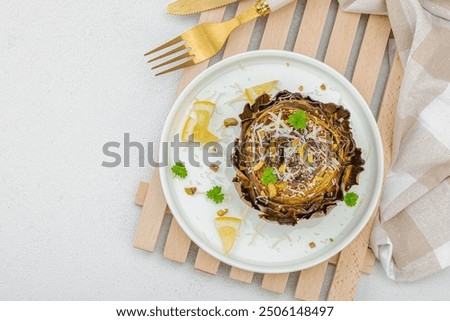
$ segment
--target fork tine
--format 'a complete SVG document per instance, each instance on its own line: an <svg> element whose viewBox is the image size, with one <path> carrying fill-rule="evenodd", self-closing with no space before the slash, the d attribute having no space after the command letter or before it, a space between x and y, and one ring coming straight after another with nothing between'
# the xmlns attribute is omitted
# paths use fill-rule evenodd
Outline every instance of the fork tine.
<svg viewBox="0 0 450 321"><path fill-rule="evenodd" d="M164 74L180 69L191 66L195 64L193 60L189 60L181 64L166 70L158 73L155 76L163 75Z"/></svg>
<svg viewBox="0 0 450 321"><path fill-rule="evenodd" d="M153 53L168 47L177 43L183 40L181 36L179 36L162 45L146 53L144 56L146 56Z"/></svg>
<svg viewBox="0 0 450 321"><path fill-rule="evenodd" d="M151 69L155 69L166 65L180 60L184 58L188 58L193 57L189 52L187 52L183 54L171 59L166 61L151 68Z"/></svg>
<svg viewBox="0 0 450 321"><path fill-rule="evenodd" d="M182 50L186 49L185 45L182 45L178 47L161 55L149 60L148 63L158 60L165 57Z"/></svg>

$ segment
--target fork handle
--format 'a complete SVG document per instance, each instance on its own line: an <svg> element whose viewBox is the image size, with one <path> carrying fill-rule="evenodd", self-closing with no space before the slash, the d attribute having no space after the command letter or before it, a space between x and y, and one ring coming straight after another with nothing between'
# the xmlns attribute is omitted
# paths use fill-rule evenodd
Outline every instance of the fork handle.
<svg viewBox="0 0 450 321"><path fill-rule="evenodd" d="M273 12L290 3L294 1L295 0L266 0L266 1L269 6L271 12Z"/></svg>

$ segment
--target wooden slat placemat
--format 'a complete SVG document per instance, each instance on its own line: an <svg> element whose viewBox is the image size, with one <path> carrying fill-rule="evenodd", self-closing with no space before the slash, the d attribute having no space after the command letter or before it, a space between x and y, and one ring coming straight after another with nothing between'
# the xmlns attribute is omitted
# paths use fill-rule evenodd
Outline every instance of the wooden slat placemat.
<svg viewBox="0 0 450 321"><path fill-rule="evenodd" d="M336 4L329 0L310 0L305 3L301 1L295 2L266 17L264 30L259 45L259 49L285 49L290 31L298 30L292 50L315 58L322 44L325 24L333 23L323 61L344 75L349 70L353 70L352 82L370 105L373 98L390 33L390 26L387 17L372 15L368 17L361 45L355 42L357 31L363 21L363 16L359 14L346 13L339 9L334 15L331 8ZM303 300L318 300L324 285L325 277L329 264L337 265L326 297L331 300L353 300L361 273L370 273L375 260L373 253L367 246L376 211L369 223L355 240L338 255L316 266L299 272L294 297ZM165 214L170 213L162 192L158 170L154 170L150 183L140 182L134 203L143 207L135 236L134 247L148 251L154 251ZM389 168L390 160L394 114L403 72L397 55L396 55L386 84L382 101L379 111L378 124L383 139L385 154L385 168ZM174 219L170 217L171 221L164 247L163 257L185 264L192 243ZM222 59L247 50L252 39L256 22L254 21L242 26L231 35L224 50ZM261 288L277 293L284 293L290 274L267 274L263 276ZM221 263L199 248L194 265L195 269L215 275ZM189 68L185 70L178 89L178 94L195 76L208 67L208 61ZM221 21L227 8L223 7L200 14L200 23L205 22ZM247 284L252 282L254 273L231 267L229 277ZM254 0L240 0L236 12L238 14L254 4ZM356 63L350 60L353 47L359 45ZM300 25L294 26L295 14L303 10Z"/></svg>

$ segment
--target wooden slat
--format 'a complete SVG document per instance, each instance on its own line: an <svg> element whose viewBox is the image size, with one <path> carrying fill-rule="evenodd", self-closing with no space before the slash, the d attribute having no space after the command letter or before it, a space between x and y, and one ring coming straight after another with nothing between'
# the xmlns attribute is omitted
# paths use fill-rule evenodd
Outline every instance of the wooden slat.
<svg viewBox="0 0 450 321"><path fill-rule="evenodd" d="M328 261L326 261L311 268L303 270L300 273L296 288L294 297L301 300L318 300L320 295L321 290L328 265Z"/></svg>
<svg viewBox="0 0 450 321"><path fill-rule="evenodd" d="M280 9L269 15L266 25L266 32L264 32L260 45L260 49L284 49L285 44L291 24L286 22L292 21L293 16L296 7L297 1L295 1L285 7Z"/></svg>
<svg viewBox="0 0 450 321"><path fill-rule="evenodd" d="M154 250L161 227L166 207L166 203L160 181L160 174L158 169L155 169L151 178L148 190L143 206L138 224L133 245L133 247L149 251L154 251Z"/></svg>
<svg viewBox="0 0 450 321"><path fill-rule="evenodd" d="M182 262L186 260L189 250L191 244L191 240L189 238L181 228L173 216L167 237L164 249L164 256L175 261Z"/></svg>
<svg viewBox="0 0 450 321"><path fill-rule="evenodd" d="M327 50L324 62L332 67L342 74L345 73L358 26L361 14L345 12L340 8L339 9L334 24Z"/></svg>
<svg viewBox="0 0 450 321"><path fill-rule="evenodd" d="M372 250L370 249L368 249L366 253L366 254L363 265L361 271L362 273L369 274L371 273L376 260L376 258Z"/></svg>
<svg viewBox="0 0 450 321"><path fill-rule="evenodd" d="M366 274L370 274L374 265L376 258L372 250L368 248L365 257L363 265L361 269L361 272ZM334 265L336 265L339 259L339 254L338 254L329 259L328 263Z"/></svg>
<svg viewBox="0 0 450 321"><path fill-rule="evenodd" d="M255 273L244 270L238 268L232 267L230 270L229 278L241 281L245 283L251 283L254 275L254 274Z"/></svg>
<svg viewBox="0 0 450 321"><path fill-rule="evenodd" d="M309 56L315 57L318 49L327 16L329 11L331 0L321 0L319 1L307 1L302 20L293 51L299 53Z"/></svg>
<svg viewBox="0 0 450 321"><path fill-rule="evenodd" d="M289 276L289 273L284 273L282 274L265 274L263 278L262 284L262 288L276 293L284 293Z"/></svg>
<svg viewBox="0 0 450 321"><path fill-rule="evenodd" d="M187 235L184 232L174 218L172 218L170 229L170 232L167 237L164 249L163 256L174 261L182 263L186 261L190 246L191 242Z"/></svg>
<svg viewBox="0 0 450 321"><path fill-rule="evenodd" d="M355 294L357 285L361 274L360 269L364 260L364 254L366 253L368 245L368 241L373 224L373 218L370 221L356 239L341 252L339 260L336 266L336 270L331 285L328 295L328 300L338 301L339 300L352 300Z"/></svg>
<svg viewBox="0 0 450 321"><path fill-rule="evenodd" d="M164 252L164 256L175 261L184 262L187 257L191 241L178 224L173 217L166 241ZM184 73L179 85L177 95L181 92L188 83L197 75L208 67L209 61L208 60L200 64L187 68ZM226 7L222 7L217 9L205 12L200 17L199 23L216 22L222 21Z"/></svg>
<svg viewBox="0 0 450 321"><path fill-rule="evenodd" d="M327 265L326 261L316 266L302 271L301 270L294 296L297 299L310 301L319 299L320 293L326 273ZM368 274L370 274L374 264L376 258L371 250L369 249L366 254L363 266L361 272ZM328 262L330 264L336 264L339 258L339 254L331 258Z"/></svg>
<svg viewBox="0 0 450 321"><path fill-rule="evenodd" d="M235 54L247 51L253 31L255 23L255 20L253 20L240 27L232 33L228 39L227 44L224 51L223 58L224 59ZM200 270L204 271L211 274L215 274L214 267L216 271L220 263L218 260L212 257L205 252L200 249L197 255L195 263L195 267ZM250 0L240 1L237 9L236 14L237 15L254 5L254 1Z"/></svg>
<svg viewBox="0 0 450 321"><path fill-rule="evenodd" d="M145 201L146 197L149 187L149 183L142 181L140 181L135 197L134 203L139 206L143 206Z"/></svg>
<svg viewBox="0 0 450 321"><path fill-rule="evenodd" d="M333 265L337 264L339 257L339 253L337 254L328 260L329 265L330 264L334 264Z"/></svg>
<svg viewBox="0 0 450 321"><path fill-rule="evenodd" d="M220 265L220 261L211 256L201 249L199 248L195 262L194 267L198 270L214 275L217 273L219 265Z"/></svg>
<svg viewBox="0 0 450 321"><path fill-rule="evenodd" d="M360 276L360 271L365 259L363 256L367 247L374 220L378 211L378 205L370 221L354 241L346 248L341 253L332 282L328 296L328 300L349 300L353 299ZM390 165L390 161L394 115L398 99L403 72L398 55L397 53L392 66L380 109L380 115L378 124L384 145L385 159L385 175Z"/></svg>
<svg viewBox="0 0 450 321"><path fill-rule="evenodd" d="M386 16L376 15L371 15L368 21L358 57L355 67L354 74L352 80L353 85L357 88L370 106L375 88L390 33L390 26L388 18Z"/></svg>

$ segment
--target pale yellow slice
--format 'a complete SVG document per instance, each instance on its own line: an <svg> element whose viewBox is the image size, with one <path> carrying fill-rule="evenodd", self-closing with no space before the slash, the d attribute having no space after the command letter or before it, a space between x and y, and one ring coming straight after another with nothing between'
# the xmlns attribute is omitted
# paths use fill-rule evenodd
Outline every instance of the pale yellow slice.
<svg viewBox="0 0 450 321"><path fill-rule="evenodd" d="M197 122L193 117L189 116L186 121L181 134L181 140L184 141L188 141L191 134L193 134L193 131L197 123Z"/></svg>
<svg viewBox="0 0 450 321"><path fill-rule="evenodd" d="M224 253L227 254L230 252L234 245L237 238L241 222L240 218L224 216L220 217L215 217L215 224L222 242Z"/></svg>
<svg viewBox="0 0 450 321"><path fill-rule="evenodd" d="M218 141L218 137L211 133L208 128L211 120L212 115L215 109L215 103L208 101L196 101L193 106L193 111L187 119L182 131L181 136L182 141L187 141L190 135L193 134L195 142L205 143L209 142Z"/></svg>
<svg viewBox="0 0 450 321"><path fill-rule="evenodd" d="M264 93L268 93L276 87L279 81L278 80L274 80L269 82L268 82L257 85L249 88L245 88L245 95L248 101L252 104L255 102L255 99Z"/></svg>
<svg viewBox="0 0 450 321"><path fill-rule="evenodd" d="M193 107L194 111L207 111L210 115L214 112L216 105L215 103L210 101L204 100L200 100L195 102L194 101Z"/></svg>

